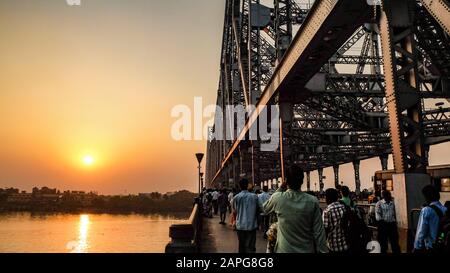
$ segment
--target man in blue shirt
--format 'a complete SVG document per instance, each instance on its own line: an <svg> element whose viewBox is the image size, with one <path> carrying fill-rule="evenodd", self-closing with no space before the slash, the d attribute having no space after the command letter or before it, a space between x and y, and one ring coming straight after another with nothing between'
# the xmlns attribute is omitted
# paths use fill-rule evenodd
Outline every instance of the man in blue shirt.
<svg viewBox="0 0 450 273"><path fill-rule="evenodd" d="M420 214L414 246L416 252L425 251L431 251L436 240L439 229L439 225L440 219L445 214L447 209L439 202L440 198L439 192L433 185L428 185L423 188L422 193L426 200L427 205L422 209ZM439 216L439 211L441 213Z"/></svg>
<svg viewBox="0 0 450 273"><path fill-rule="evenodd" d="M233 207L236 212L236 227L239 243L239 253L256 253L256 231L258 227L257 220L258 213L259 209L259 201L257 195L248 191L249 180L243 178L239 183L241 190L242 191L233 198Z"/></svg>

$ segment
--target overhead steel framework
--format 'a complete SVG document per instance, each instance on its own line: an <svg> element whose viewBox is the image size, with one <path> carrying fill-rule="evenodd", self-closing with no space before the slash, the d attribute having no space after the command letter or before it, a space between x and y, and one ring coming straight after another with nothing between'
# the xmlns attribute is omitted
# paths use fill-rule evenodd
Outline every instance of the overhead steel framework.
<svg viewBox="0 0 450 273"><path fill-rule="evenodd" d="M447 101L450 97L450 9L447 1L407 0L376 1L358 0L318 0L314 1L274 0L226 0L217 105L226 113L227 105L246 107L252 105L260 106L248 114L244 128L240 130L234 121L224 119L222 126L214 125L211 129L212 136L217 128L230 128L234 133L233 139L224 140L212 138L207 143L206 183L210 186L234 186L242 176L259 185L277 179L283 179L285 168L294 165L301 166L307 173L307 189L311 188L310 173L318 170L320 191L324 190L323 169L332 166L335 171L335 184L339 185L339 164L354 163L356 193L360 192L359 166L361 160L380 157L382 169L387 169L387 156L392 153L397 174L425 173L430 145L450 141L450 108ZM278 105L280 113L279 149L269 152L261 149L262 140L249 140L249 131L257 125L262 106Z"/></svg>

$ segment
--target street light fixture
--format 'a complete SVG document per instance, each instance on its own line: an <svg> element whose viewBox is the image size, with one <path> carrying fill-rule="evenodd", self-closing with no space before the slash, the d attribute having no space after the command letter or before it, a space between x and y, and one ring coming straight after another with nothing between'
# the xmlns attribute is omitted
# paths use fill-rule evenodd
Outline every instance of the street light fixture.
<svg viewBox="0 0 450 273"><path fill-rule="evenodd" d="M204 154L202 153L197 153L195 154L198 162L199 179L198 182L198 192L200 196L201 193L201 181L202 177L201 168L201 163L204 156Z"/></svg>

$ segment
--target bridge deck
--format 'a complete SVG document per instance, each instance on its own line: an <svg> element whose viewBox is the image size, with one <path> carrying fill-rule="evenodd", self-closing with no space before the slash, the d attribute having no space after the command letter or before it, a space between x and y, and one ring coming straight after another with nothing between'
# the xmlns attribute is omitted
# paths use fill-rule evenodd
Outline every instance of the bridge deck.
<svg viewBox="0 0 450 273"><path fill-rule="evenodd" d="M203 218L202 246L202 252L207 253L238 253L238 239L236 233L230 225L223 225L219 224L219 216L215 216L212 218ZM267 243L263 238L263 234L260 230L257 233L256 249L256 253L266 253L266 249ZM227 223L229 219L229 215L227 215Z"/></svg>

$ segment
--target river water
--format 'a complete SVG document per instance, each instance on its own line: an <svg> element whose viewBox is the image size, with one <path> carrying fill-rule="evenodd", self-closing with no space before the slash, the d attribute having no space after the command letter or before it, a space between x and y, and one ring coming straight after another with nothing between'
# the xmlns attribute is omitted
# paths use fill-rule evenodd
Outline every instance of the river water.
<svg viewBox="0 0 450 273"><path fill-rule="evenodd" d="M169 228L171 224L182 222L182 217L155 215L126 215L96 214L50 214L12 213L10 214L0 214L0 252L5 253L162 253L169 240Z"/></svg>

